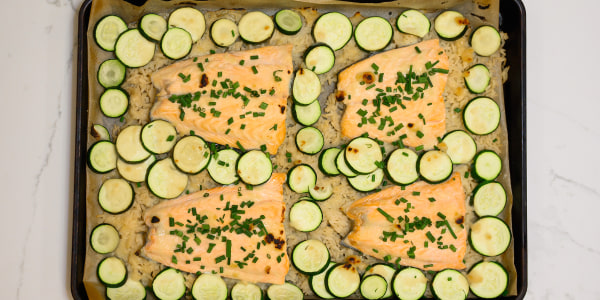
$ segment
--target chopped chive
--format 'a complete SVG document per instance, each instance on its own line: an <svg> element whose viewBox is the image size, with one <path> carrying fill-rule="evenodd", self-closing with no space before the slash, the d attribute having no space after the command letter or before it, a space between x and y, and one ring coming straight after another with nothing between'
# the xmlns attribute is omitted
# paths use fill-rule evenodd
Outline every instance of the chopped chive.
<svg viewBox="0 0 600 300"><path fill-rule="evenodd" d="M371 66L376 73L379 69L378 65L374 63L371 65Z"/></svg>
<svg viewBox="0 0 600 300"><path fill-rule="evenodd" d="M456 108L455 107L454 112L459 113L461 112L461 108Z"/></svg>
<svg viewBox="0 0 600 300"><path fill-rule="evenodd" d="M418 138L423 138L424 136L424 135L421 131L417 131L416 134Z"/></svg>
<svg viewBox="0 0 600 300"><path fill-rule="evenodd" d="M431 197L430 197L427 199L431 202L435 202L437 200L435 198Z"/></svg>
<svg viewBox="0 0 600 300"><path fill-rule="evenodd" d="M268 104L264 102L263 102L259 105L259 109L260 108L264 110L268 107Z"/></svg>
<svg viewBox="0 0 600 300"><path fill-rule="evenodd" d="M257 74L258 72L257 68L255 67L257 66L252 66L252 70L254 74Z"/></svg>
<svg viewBox="0 0 600 300"><path fill-rule="evenodd" d="M197 65L200 69L203 73L204 72L204 68L202 63L197 63Z"/></svg>
<svg viewBox="0 0 600 300"><path fill-rule="evenodd" d="M244 65L245 61L243 59L239 61L239 65Z"/></svg>
<svg viewBox="0 0 600 300"><path fill-rule="evenodd" d="M375 84L372 84L368 86L367 85L366 90L372 89L371 88L375 87Z"/></svg>
<svg viewBox="0 0 600 300"><path fill-rule="evenodd" d="M259 58L259 56L257 55L254 55L250 56L251 61L252 60L255 60Z"/></svg>
<svg viewBox="0 0 600 300"><path fill-rule="evenodd" d="M415 46L415 49L417 53L421 53L421 51L418 46Z"/></svg>
<svg viewBox="0 0 600 300"><path fill-rule="evenodd" d="M383 215L390 223L393 223L394 222L394 218L391 216L386 212L380 208L377 208L377 211Z"/></svg>
<svg viewBox="0 0 600 300"><path fill-rule="evenodd" d="M169 135L167 139L165 140L168 141L173 141L174 137L173 135Z"/></svg>

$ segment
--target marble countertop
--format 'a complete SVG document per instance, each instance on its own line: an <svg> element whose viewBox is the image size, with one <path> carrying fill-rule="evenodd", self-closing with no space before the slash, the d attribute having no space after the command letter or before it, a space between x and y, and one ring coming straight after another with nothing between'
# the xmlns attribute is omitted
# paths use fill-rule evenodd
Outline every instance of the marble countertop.
<svg viewBox="0 0 600 300"><path fill-rule="evenodd" d="M4 194L0 203L1 262L0 283L0 299L71 299L69 282L70 268L71 204L72 200L75 90L74 79L76 20L81 0L12 1L9 9L0 10L0 56L2 101L8 108L0 111L0 135L3 141L0 150L0 187ZM600 146L600 126L597 119L600 108L600 98L595 90L600 65L596 56L600 43L592 26L600 7L600 1L574 0L567 5L555 0L524 0L527 11L527 68L528 192L529 286L526 299L600 299L599 277L591 271L600 266L600 227L593 223L600 210L600 188L595 181L599 179L600 155L594 154Z"/></svg>

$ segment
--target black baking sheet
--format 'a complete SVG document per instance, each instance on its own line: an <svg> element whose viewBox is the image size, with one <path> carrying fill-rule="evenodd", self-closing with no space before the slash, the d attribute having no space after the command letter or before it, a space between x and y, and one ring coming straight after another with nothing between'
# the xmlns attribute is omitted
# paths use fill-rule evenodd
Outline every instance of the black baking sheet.
<svg viewBox="0 0 600 300"><path fill-rule="evenodd" d="M509 66L508 79L504 86L504 96L509 145L509 153L510 175L513 195L512 218L514 253L514 261L517 274L517 295L500 299L523 299L527 289L528 274L527 269L527 199L526 128L526 71L525 66L526 42L525 9L521 0L501 0L500 5L500 29L508 34L509 38L505 45L507 60ZM88 75L87 36L92 0L86 0L81 5L78 17L77 38L77 71L75 79L77 83L76 98L76 115L74 149L74 187L72 212L73 216L72 233L71 274L70 278L71 292L74 299L88 299L83 283L83 274L87 239L85 230L86 226L86 156L88 113ZM136 5L142 5L146 0L124 0Z"/></svg>

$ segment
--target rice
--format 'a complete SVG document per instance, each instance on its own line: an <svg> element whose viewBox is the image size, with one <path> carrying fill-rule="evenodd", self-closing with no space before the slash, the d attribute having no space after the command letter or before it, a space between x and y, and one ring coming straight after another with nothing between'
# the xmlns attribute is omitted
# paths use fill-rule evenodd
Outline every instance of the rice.
<svg viewBox="0 0 600 300"><path fill-rule="evenodd" d="M286 127L286 137L277 154L271 158L276 167L275 171L284 173L298 163L309 164L317 173L317 185L332 185L334 192L330 199L318 203L324 214L323 224L316 230L309 233L300 232L290 227L286 217L285 224L288 254L298 242L308 239L316 239L325 243L329 250L333 261L342 262L351 255L359 258L358 270L362 273L368 265L379 261L339 244L352 229L352 224L340 209L367 194L356 191L350 187L344 176L327 177L318 169L318 155L312 156L298 152L294 142L297 131L303 127L295 122L288 108ZM109 223L114 225L121 234L120 244L113 254L127 262L130 279L141 281L143 285L150 286L154 276L163 268L160 264L145 258L139 251L145 243L147 228L142 219L145 210L162 201L150 193L144 184L134 185L135 199L133 206L125 213L114 215L102 212L97 203L96 197L99 186L105 179L119 177L117 171L102 175L88 173L88 234L98 223ZM462 109L473 96L465 87L462 73L472 65L478 63L485 63L495 75L484 95L500 101L502 80L506 74L504 49L488 58L476 56L468 44L469 31L464 37L452 42L440 41L449 58L450 70L444 95L446 110L446 132L463 128L462 115L454 110ZM314 126L323 133L325 144L323 149L340 146L349 140L340 136L340 121L345 105L335 100L334 91L338 72L350 65L367 57L368 53L360 51L353 39L336 54L336 62L332 70L319 76L324 88L319 98L323 113L318 122ZM130 125L147 123L155 94L150 78L153 72L171 63L158 48L153 61L142 68L127 70L126 82L121 86L130 94L130 108L122 122L113 122L111 136L116 137L120 129ZM268 45L294 44L293 61L296 68L304 66L302 58L303 51L314 43L311 34L312 25L321 12L311 9L296 9L304 18L304 25L300 32L292 37L275 31L272 38L268 41ZM489 135L474 137L479 150L490 149L500 154L507 163L506 127L503 113L501 128ZM209 178L207 171L190 177L187 192L192 193L202 189L209 189L218 185ZM193 47L190 57L206 55L212 50L223 52L224 48L216 48L212 42L207 31ZM204 11L207 25L220 18L226 18L237 22L245 12L241 10ZM97 287L97 280L93 272L101 256L92 251L88 245L85 281ZM286 280L298 285L306 295L312 295L307 276L301 274L291 266ZM421 40L414 36L402 34L395 30L393 40L386 50L413 44ZM466 196L470 195L477 183L471 176L465 177L471 166L458 165L454 170L461 173ZM512 248L498 259L511 271L511 282L515 282ZM96 101L90 101L90 124L107 122L98 111ZM284 200L288 211L301 195L294 193L285 184L284 189ZM505 211L510 212L511 199L508 167L504 169L499 179L509 194L509 203ZM465 257L467 269L483 258L469 247ZM264 46L247 44L239 40L225 51L238 51ZM476 219L471 205L467 205L466 230ZM186 284L189 289L197 276L185 273ZM352 24L356 24L365 17L356 12L351 18ZM423 40L438 38L434 32L430 32ZM394 25L396 13L390 14L387 19ZM225 279L230 289L237 280ZM389 144L385 144L386 153L390 153L394 148ZM288 163L287 153L291 154L292 163ZM90 84L97 84L94 78L90 78ZM510 216L500 215L510 222ZM267 285L259 284L264 289Z"/></svg>

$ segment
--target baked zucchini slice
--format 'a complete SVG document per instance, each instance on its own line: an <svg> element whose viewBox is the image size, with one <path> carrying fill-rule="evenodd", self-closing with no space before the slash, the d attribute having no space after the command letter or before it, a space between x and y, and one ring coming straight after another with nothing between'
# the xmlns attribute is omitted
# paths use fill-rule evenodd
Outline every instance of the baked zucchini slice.
<svg viewBox="0 0 600 300"><path fill-rule="evenodd" d="M188 183L188 176L177 169L171 158L166 158L155 162L149 169L146 180L146 183L150 191L159 198L168 199L176 198L183 193Z"/></svg>
<svg viewBox="0 0 600 300"><path fill-rule="evenodd" d="M469 286L468 282L466 278L463 274L456 270L450 269L446 269L437 273L433 278L431 286L432 291L435 296L439 299L466 299L469 292Z"/></svg>
<svg viewBox="0 0 600 300"><path fill-rule="evenodd" d="M427 279L422 271L413 267L408 267L398 271L393 278L393 291L397 298L403 300L414 300L421 299L424 295L426 291L427 287Z"/></svg>
<svg viewBox="0 0 600 300"><path fill-rule="evenodd" d="M107 287L106 291L106 295L108 299L113 300L142 300L146 299L147 292L145 288L140 281L135 281L128 278L125 283L121 287L113 288Z"/></svg>
<svg viewBox="0 0 600 300"><path fill-rule="evenodd" d="M466 32L469 24L469 20L465 18L462 14L456 11L447 10L443 12L436 17L434 21L434 28L439 37L445 40L451 41L456 40L462 37Z"/></svg>
<svg viewBox="0 0 600 300"><path fill-rule="evenodd" d="M321 83L317 75L312 71L304 68L300 68L296 73L296 75L293 81L292 89L292 93L294 101L298 104L303 105L308 105L312 103L317 100L321 92Z"/></svg>
<svg viewBox="0 0 600 300"><path fill-rule="evenodd" d="M182 273L178 270L171 268L164 269L155 276L152 282L152 290L154 294L158 299L165 300L172 300L181 299L185 295L186 291L185 279Z"/></svg>
<svg viewBox="0 0 600 300"><path fill-rule="evenodd" d="M211 153L208 145L201 137L193 135L184 137L177 142L174 147L172 156L175 166L184 173L193 174L198 174L206 168L211 160Z"/></svg>
<svg viewBox="0 0 600 300"><path fill-rule="evenodd" d="M393 35L393 28L389 21L381 17L369 17L362 20L356 27L354 31L354 38L359 48L368 52L379 51L388 46L392 39Z"/></svg>
<svg viewBox="0 0 600 300"><path fill-rule="evenodd" d="M240 20L238 25L240 37L245 41L249 43L256 44L261 43L269 39L272 35L275 27L273 21L271 17L262 12L258 11L253 11L245 14Z"/></svg>
<svg viewBox="0 0 600 300"><path fill-rule="evenodd" d="M318 240L310 239L298 243L294 248L292 252L292 262L296 269L300 272L307 275L313 275L318 274L325 270L330 260L330 254L328 249L324 243Z"/></svg>
<svg viewBox="0 0 600 300"><path fill-rule="evenodd" d="M473 205L475 213L480 217L487 216L498 216L504 209L507 202L507 195L505 189L499 182L491 181L487 181L479 184L473 191Z"/></svg>
<svg viewBox="0 0 600 300"><path fill-rule="evenodd" d="M305 126L310 126L317 122L321 115L321 107L319 101L314 101L307 105L301 105L294 103L292 112L295 120L299 123Z"/></svg>
<svg viewBox="0 0 600 300"><path fill-rule="evenodd" d="M301 17L298 13L292 10L288 9L284 9L279 11L275 15L275 23L279 31L284 34L289 35L293 35L299 32L303 25Z"/></svg>
<svg viewBox="0 0 600 300"><path fill-rule="evenodd" d="M164 34L167 30L167 21L161 16L153 13L150 13L143 15L139 22L139 28L142 35L151 41L155 42L159 42Z"/></svg>
<svg viewBox="0 0 600 300"><path fill-rule="evenodd" d="M315 171L309 165L305 164L300 164L291 168L288 172L287 180L289 188L293 191L297 193L308 193L310 188L315 186L317 177Z"/></svg>
<svg viewBox="0 0 600 300"><path fill-rule="evenodd" d="M497 29L492 26L488 25L482 25L474 30L472 34L470 39L470 43L476 53L481 56L491 56L500 48L502 39L500 34Z"/></svg>
<svg viewBox="0 0 600 300"><path fill-rule="evenodd" d="M473 249L477 252L482 255L491 257L500 255L506 251L510 245L512 239L512 235L509 227L503 220L492 216L486 216L481 218L471 226L469 236L469 241Z"/></svg>
<svg viewBox="0 0 600 300"><path fill-rule="evenodd" d="M467 275L467 277L471 291L478 297L488 299L500 297L508 287L509 279L508 273L502 265L493 261L481 261L473 266Z"/></svg>
<svg viewBox="0 0 600 300"><path fill-rule="evenodd" d="M252 185L259 185L265 183L270 179L273 172L273 166L268 154L259 150L251 150L241 155L236 164L236 172L242 182Z"/></svg>
<svg viewBox="0 0 600 300"><path fill-rule="evenodd" d="M111 214L119 214L124 212L130 208L133 203L134 195L133 189L129 183L123 179L117 178L105 180L98 191L98 201L101 208L105 211Z"/></svg>
<svg viewBox="0 0 600 300"><path fill-rule="evenodd" d="M433 184L443 182L451 176L453 169L453 165L452 161L449 156L445 153L441 151L437 150L425 151L427 152L422 153L418 160L417 165L417 170L422 178L426 181Z"/></svg>
<svg viewBox="0 0 600 300"><path fill-rule="evenodd" d="M417 10L410 9L402 12L399 16L396 23L397 29L402 33L414 35L418 37L422 38L429 33L431 27L431 23L427 17L421 12Z"/></svg>
<svg viewBox="0 0 600 300"><path fill-rule="evenodd" d="M126 66L130 68L135 68L144 66L150 62L153 58L155 53L155 44L147 39L140 33L139 29L135 28L136 29L130 29L122 33L117 40L115 44L115 56Z"/></svg>
<svg viewBox="0 0 600 300"><path fill-rule="evenodd" d="M413 150L406 148L396 149L388 156L385 170L388 178L395 183L399 185L407 185L413 183L419 178L419 174L417 171L417 167L418 155Z"/></svg>
<svg viewBox="0 0 600 300"><path fill-rule="evenodd" d="M99 102L100 111L107 117L112 118L118 118L122 116L127 112L129 105L129 96L123 89L117 88L107 88L100 97Z"/></svg>
<svg viewBox="0 0 600 300"><path fill-rule="evenodd" d="M193 42L196 42L201 39L204 33L206 28L206 24L205 19L203 13L196 9L191 7L183 7L177 9L171 13L168 19L168 23L169 27L175 27L183 29L188 32L191 36Z"/></svg>
<svg viewBox="0 0 600 300"><path fill-rule="evenodd" d="M119 287L125 284L127 277L127 269L125 265L122 260L116 257L106 257L98 264L97 269L97 276L101 283L108 287L115 288Z"/></svg>
<svg viewBox="0 0 600 300"><path fill-rule="evenodd" d="M105 140L100 140L91 146L88 151L88 161L87 159L88 167L94 172L102 174L107 173L115 169L117 162L117 158L118 158L115 146L112 142Z"/></svg>
<svg viewBox="0 0 600 300"><path fill-rule="evenodd" d="M319 43L308 48L305 53L304 60L306 67L311 70L316 74L323 74L327 72L333 68L335 61L335 55L333 50L328 45L323 43Z"/></svg>
<svg viewBox="0 0 600 300"><path fill-rule="evenodd" d="M235 22L228 19L219 19L212 24L210 32L211 38L216 45L222 47L227 47L233 44L237 39L239 35L238 27Z"/></svg>
<svg viewBox="0 0 600 300"><path fill-rule="evenodd" d="M454 130L446 134L438 146L442 150L449 156L453 164L464 164L469 163L473 159L475 155L477 150L477 146L473 138L469 134L462 130Z"/></svg>
<svg viewBox="0 0 600 300"><path fill-rule="evenodd" d="M189 54L191 50L193 42L192 37L189 32L182 28L172 27L167 30L162 37L160 44L161 50L165 56L173 60L177 60L183 58Z"/></svg>
<svg viewBox="0 0 600 300"><path fill-rule="evenodd" d="M466 129L470 132L477 135L486 135L491 133L497 129L500 123L500 109L497 103L491 98L481 96L483 97L477 97L469 101L466 105L463 111L463 121Z"/></svg>
<svg viewBox="0 0 600 300"><path fill-rule="evenodd" d="M97 80L104 88L108 88L117 87L121 85L125 79L126 72L126 68L119 60L115 59L108 59L100 64L97 74Z"/></svg>
<svg viewBox="0 0 600 300"><path fill-rule="evenodd" d="M501 172L502 168L502 161L500 157L494 152L490 150L483 150L476 155L474 159L473 168L472 173L475 178L483 181L491 181L497 178Z"/></svg>
<svg viewBox="0 0 600 300"><path fill-rule="evenodd" d="M92 249L96 252L100 254L106 254L114 251L118 246L120 239L119 233L116 228L112 225L107 223L103 223L96 226L92 231L90 235L90 245Z"/></svg>
<svg viewBox="0 0 600 300"><path fill-rule="evenodd" d="M101 48L106 51L115 51L115 44L120 35L127 30L128 26L119 16L113 15L107 15L99 20L96 24L94 31L94 38L97 45Z"/></svg>
<svg viewBox="0 0 600 300"><path fill-rule="evenodd" d="M353 31L353 27L349 18L338 12L330 12L322 15L316 20L313 26L312 33L315 41L327 44L329 46L335 51L336 51L344 47L352 37Z"/></svg>
<svg viewBox="0 0 600 300"><path fill-rule="evenodd" d="M236 182L239 178L236 172L236 165L240 155L238 152L232 149L223 149L214 154L211 158L207 169L210 176L214 181L220 184L225 185L232 184Z"/></svg>
<svg viewBox="0 0 600 300"><path fill-rule="evenodd" d="M226 284L222 278L218 275L205 273L197 277L192 286L191 292L192 296L195 300L226 300L228 295L228 289Z"/></svg>
<svg viewBox="0 0 600 300"><path fill-rule="evenodd" d="M339 175L340 173L336 165L336 160L341 150L338 148L333 147L325 150L320 154L319 159L318 165L320 170L325 174L329 176Z"/></svg>
<svg viewBox="0 0 600 300"><path fill-rule="evenodd" d="M298 287L291 283L287 282L283 284L274 284L269 286L267 290L267 295L268 299L273 300L302 300L304 297L302 290Z"/></svg>
<svg viewBox="0 0 600 300"><path fill-rule="evenodd" d="M303 153L310 155L316 154L321 151L324 145L324 139L323 135L320 130L314 127L309 126L301 129L297 132L295 140L298 150Z"/></svg>
<svg viewBox="0 0 600 300"><path fill-rule="evenodd" d="M306 200L302 200L293 204L290 209L289 216L289 224L294 228L299 231L306 232L310 232L316 230L320 225L323 219L323 215L319 205L311 201Z"/></svg>
<svg viewBox="0 0 600 300"><path fill-rule="evenodd" d="M464 74L464 81L466 86L472 94L479 94L485 92L490 83L491 77L489 70L485 65L481 64L476 64L469 68Z"/></svg>
<svg viewBox="0 0 600 300"><path fill-rule="evenodd" d="M177 132L174 126L169 122L162 120L155 120L144 125L141 131L140 136L142 144L146 150L153 154L161 154L169 152L173 148L176 143Z"/></svg>

